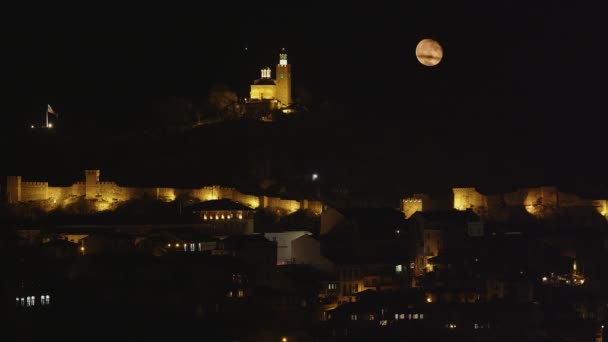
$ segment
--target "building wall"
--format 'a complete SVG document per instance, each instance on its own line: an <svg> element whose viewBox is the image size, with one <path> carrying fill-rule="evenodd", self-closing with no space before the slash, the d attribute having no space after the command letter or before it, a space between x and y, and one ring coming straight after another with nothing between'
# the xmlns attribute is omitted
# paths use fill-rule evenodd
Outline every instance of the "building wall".
<svg viewBox="0 0 608 342"><path fill-rule="evenodd" d="M296 259L293 259L292 246L292 241L304 235L310 235L311 233L307 231L287 231L289 232L264 233L265 238L271 241L277 241L277 265L282 265L291 263Z"/></svg>
<svg viewBox="0 0 608 342"><path fill-rule="evenodd" d="M334 209L328 209L321 214L321 218L320 235L324 235L329 233L334 227L345 220L345 217L341 213Z"/></svg>
<svg viewBox="0 0 608 342"><path fill-rule="evenodd" d="M309 235L303 235L291 242L292 246L292 257L297 264L308 264L314 269L326 272L333 272L334 266L333 262L322 255L320 247L320 241Z"/></svg>
<svg viewBox="0 0 608 342"><path fill-rule="evenodd" d="M250 98L253 100L276 99L276 86L274 85L257 85L253 84L251 85L250 94Z"/></svg>

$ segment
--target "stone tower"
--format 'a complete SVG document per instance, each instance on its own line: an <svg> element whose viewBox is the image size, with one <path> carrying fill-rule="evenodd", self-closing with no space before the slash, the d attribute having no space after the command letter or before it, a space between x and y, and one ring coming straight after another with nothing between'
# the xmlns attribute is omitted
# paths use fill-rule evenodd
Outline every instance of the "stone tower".
<svg viewBox="0 0 608 342"><path fill-rule="evenodd" d="M19 202L21 199L21 190L22 192L21 183L21 176L8 176L7 179L6 191L8 196L8 203L10 204Z"/></svg>
<svg viewBox="0 0 608 342"><path fill-rule="evenodd" d="M95 199L98 193L99 188L100 170L85 170L85 199Z"/></svg>
<svg viewBox="0 0 608 342"><path fill-rule="evenodd" d="M276 97L280 102L281 107L287 107L292 104L291 89L291 67L288 63L286 50L284 48L280 50L279 58L280 56L279 63L276 68Z"/></svg>

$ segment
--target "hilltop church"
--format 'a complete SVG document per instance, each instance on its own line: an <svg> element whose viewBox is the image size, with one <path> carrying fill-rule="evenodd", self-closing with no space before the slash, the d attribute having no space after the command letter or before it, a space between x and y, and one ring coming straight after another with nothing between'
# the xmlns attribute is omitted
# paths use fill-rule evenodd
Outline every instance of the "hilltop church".
<svg viewBox="0 0 608 342"><path fill-rule="evenodd" d="M280 50L279 58L279 62L276 67L276 79L272 78L270 67L261 68L261 77L253 82L250 89L250 97L248 101L250 105L263 108L267 110L271 110L284 109L290 107L293 103L291 93L291 66L288 62L287 58L287 54L284 48Z"/></svg>

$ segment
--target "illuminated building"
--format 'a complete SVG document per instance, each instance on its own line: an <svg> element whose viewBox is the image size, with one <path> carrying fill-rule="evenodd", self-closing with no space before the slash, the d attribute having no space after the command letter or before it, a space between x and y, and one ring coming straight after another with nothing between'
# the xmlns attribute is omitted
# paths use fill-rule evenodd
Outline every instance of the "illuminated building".
<svg viewBox="0 0 608 342"><path fill-rule="evenodd" d="M254 102L262 102L267 104L272 109L279 109L288 107L293 103L291 95L291 65L288 64L286 50L282 49L279 55L279 62L276 67L276 79L272 79L271 70L269 67L261 68L261 77L255 81L251 86L250 95L250 100Z"/></svg>
<svg viewBox="0 0 608 342"><path fill-rule="evenodd" d="M226 199L201 202L193 205L189 208L205 223L211 226L208 232L213 235L248 234L254 234L254 216L255 210L239 203Z"/></svg>

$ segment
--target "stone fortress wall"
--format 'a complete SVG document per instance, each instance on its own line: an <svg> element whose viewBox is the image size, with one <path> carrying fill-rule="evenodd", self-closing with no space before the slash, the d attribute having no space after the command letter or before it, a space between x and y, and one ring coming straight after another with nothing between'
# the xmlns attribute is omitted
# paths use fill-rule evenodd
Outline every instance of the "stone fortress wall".
<svg viewBox="0 0 608 342"><path fill-rule="evenodd" d="M559 208L585 208L595 210L608 220L608 199L591 199L583 198L575 194L560 192L557 187L546 186L533 188L520 188L513 192L485 195L479 192L474 188L452 188L453 202L449 204L434 201L428 194L416 194L401 200L400 209L407 219L417 211L447 210L451 207L458 210L465 210L470 209L482 217L496 217L499 212L506 208L522 208L532 215L539 217L549 214Z"/></svg>
<svg viewBox="0 0 608 342"><path fill-rule="evenodd" d="M557 187L550 186L531 188L520 188L513 192L489 195L484 195L480 193L474 188L453 188L453 207L458 210L471 209L482 217L506 207L522 207L529 213L536 216L541 216L549 210L560 208L578 207L581 208L590 208L596 211L608 219L608 199L591 199L583 198L575 194L560 192Z"/></svg>
<svg viewBox="0 0 608 342"><path fill-rule="evenodd" d="M319 215L323 210L323 203L315 200L305 200L284 199L279 197L259 196L242 193L233 188L217 186L209 186L193 189L187 189L152 187L147 188L139 187L124 187L109 181L100 181L100 170L85 170L85 180L66 187L57 187L49 186L47 182L23 182L20 176L7 176L7 189L9 203L32 201L46 201L46 208L51 209L63 206L79 198L84 198L94 201L98 210L104 210L112 208L118 203L134 199L147 197L165 201L173 201L179 196L192 197L203 201L219 199L229 199L252 208L277 208L289 213L302 209L309 209Z"/></svg>

